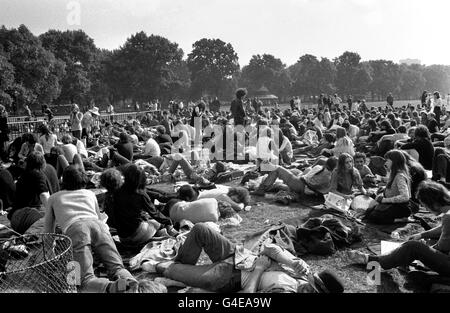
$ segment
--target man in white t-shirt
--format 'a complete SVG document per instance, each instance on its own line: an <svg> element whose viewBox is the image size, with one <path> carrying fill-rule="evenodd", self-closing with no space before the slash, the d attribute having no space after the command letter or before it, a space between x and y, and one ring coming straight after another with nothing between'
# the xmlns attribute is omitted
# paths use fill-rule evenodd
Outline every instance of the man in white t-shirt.
<svg viewBox="0 0 450 313"><path fill-rule="evenodd" d="M145 145L142 152L142 156L145 157L157 157L161 155L161 151L158 143L153 139L153 135L152 133L148 131L144 131L142 135L145 141Z"/></svg>

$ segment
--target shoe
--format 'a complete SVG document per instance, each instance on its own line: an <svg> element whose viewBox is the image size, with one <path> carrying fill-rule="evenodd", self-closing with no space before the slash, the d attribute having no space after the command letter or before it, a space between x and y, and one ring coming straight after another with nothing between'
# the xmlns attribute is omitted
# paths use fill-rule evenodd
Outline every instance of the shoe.
<svg viewBox="0 0 450 313"><path fill-rule="evenodd" d="M172 226L170 225L166 227L166 230L169 236L173 237L177 237L179 234L179 232Z"/></svg>
<svg viewBox="0 0 450 313"><path fill-rule="evenodd" d="M107 292L110 293L136 293L138 289L138 281L134 279L128 278L130 279L120 278L115 281L110 283L107 288Z"/></svg>
<svg viewBox="0 0 450 313"><path fill-rule="evenodd" d="M258 196L262 197L265 196L266 192L264 190L260 189L256 190L252 192L250 192L250 195L254 196Z"/></svg>
<svg viewBox="0 0 450 313"><path fill-rule="evenodd" d="M368 255L359 251L353 250L347 252L347 256L349 260L353 262L355 264L362 265L366 265L368 262Z"/></svg>
<svg viewBox="0 0 450 313"><path fill-rule="evenodd" d="M158 237L169 238L173 236L170 236L166 228L165 228L158 230L154 236L155 237L157 237L160 238Z"/></svg>

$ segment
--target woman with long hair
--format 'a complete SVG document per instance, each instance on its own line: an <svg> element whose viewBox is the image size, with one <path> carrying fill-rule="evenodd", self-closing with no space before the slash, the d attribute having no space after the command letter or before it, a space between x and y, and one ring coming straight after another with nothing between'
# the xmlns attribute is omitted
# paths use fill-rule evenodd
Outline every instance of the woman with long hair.
<svg viewBox="0 0 450 313"><path fill-rule="evenodd" d="M130 164L124 170L124 183L114 195L113 214L119 237L124 244L132 246L140 246L145 244L149 241L156 235L166 235L170 234L175 235L176 231L173 229L171 220L156 209L150 198L145 191L146 181L146 175L144 171L134 164ZM165 229L168 231L164 233L158 231Z"/></svg>
<svg viewBox="0 0 450 313"><path fill-rule="evenodd" d="M385 155L386 162L385 166L389 174L389 177L386 188L383 193L379 194L376 198L376 200L379 204L375 207L367 211L364 218L372 222L380 224L390 224L394 223L396 219L400 219L409 217L411 213L410 205L411 191L411 178L405 157L401 150L392 150Z"/></svg>
<svg viewBox="0 0 450 313"><path fill-rule="evenodd" d="M332 149L326 149L322 150L322 153L328 153L333 155L334 156L339 158L341 154L345 153L351 155L349 156L354 156L355 154L354 144L350 137L348 137L345 128L339 126L336 130L336 140L335 147Z"/></svg>
<svg viewBox="0 0 450 313"><path fill-rule="evenodd" d="M427 127L423 125L420 125L416 128L414 137L415 137L414 141L406 144L401 147L402 150L409 150L410 154L414 157L414 156L418 159L419 163L423 165L426 170L432 170L433 159L434 155L434 148L431 140L429 131Z"/></svg>
<svg viewBox="0 0 450 313"><path fill-rule="evenodd" d="M358 189L357 193L365 195L367 191L364 189L362 180L358 170L354 166L354 161L352 156L346 153L344 153L339 156L337 168L333 172L331 176L330 192L340 195L346 198L352 198L355 193L353 191L354 189Z"/></svg>
<svg viewBox="0 0 450 313"><path fill-rule="evenodd" d="M407 266L416 260L420 261L431 270L445 276L450 276L450 192L443 186L433 182L427 182L421 184L417 193L417 197L421 204L431 212L436 215L442 215L442 224L436 228L411 236L410 240L388 254L377 256L368 255L359 251L349 251L348 256L353 263L362 264L366 264L370 262L378 262L382 268L386 270L402 266ZM428 246L423 239L438 239L438 242L432 247Z"/></svg>
<svg viewBox="0 0 450 313"><path fill-rule="evenodd" d="M33 133L27 133L22 136L23 142L19 154L18 153L19 159L23 160L34 151L43 153L44 155L44 150L41 144L38 143L36 137Z"/></svg>
<svg viewBox="0 0 450 313"><path fill-rule="evenodd" d="M39 139L39 143L42 145L43 149L46 160L47 162L51 152L51 149L57 145L57 136L51 132L48 126L47 125L43 125L40 130L41 137L40 135Z"/></svg>

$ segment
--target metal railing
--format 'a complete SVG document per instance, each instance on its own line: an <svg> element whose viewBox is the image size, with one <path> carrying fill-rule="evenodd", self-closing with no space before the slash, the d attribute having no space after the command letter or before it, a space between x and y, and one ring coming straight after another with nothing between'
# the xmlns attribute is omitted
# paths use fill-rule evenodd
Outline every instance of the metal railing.
<svg viewBox="0 0 450 313"><path fill-rule="evenodd" d="M39 133L39 130L42 125L48 125L49 123L45 118L33 118L29 120L25 120L24 116L22 120L18 117L12 121L8 117L8 125L10 132L9 137L11 141L15 139L25 133L31 132L37 134ZM135 119L139 116L142 116L148 113L154 113L158 111L140 111L138 112L118 113L110 114L104 113L100 114L100 119L105 119L105 121L122 123L129 119ZM55 129L56 135L63 134L70 131L70 127L68 126L70 117L68 115L64 116L57 116L52 119L50 123Z"/></svg>

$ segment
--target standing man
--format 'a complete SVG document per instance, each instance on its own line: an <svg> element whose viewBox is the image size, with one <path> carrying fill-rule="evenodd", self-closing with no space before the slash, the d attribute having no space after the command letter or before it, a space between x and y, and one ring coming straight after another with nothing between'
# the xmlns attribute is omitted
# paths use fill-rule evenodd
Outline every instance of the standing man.
<svg viewBox="0 0 450 313"><path fill-rule="evenodd" d="M337 95L339 94L334 94L332 101L333 105L336 110L340 109L340 106L342 102L342 99Z"/></svg>
<svg viewBox="0 0 450 313"><path fill-rule="evenodd" d="M393 109L394 109L393 104L394 106L394 98L392 94L393 93L389 93L388 97L387 98L387 104Z"/></svg>
<svg viewBox="0 0 450 313"><path fill-rule="evenodd" d="M241 88L236 91L236 99L233 100L231 104L230 109L232 116L234 120L234 124L235 126L240 125L246 126L244 124L246 116L246 114L244 108L243 98L245 97L247 93L246 89Z"/></svg>
<svg viewBox="0 0 450 313"><path fill-rule="evenodd" d="M72 134L76 138L81 140L82 136L81 137L82 125L83 115L80 111L79 106L76 104L72 104L72 112L70 116L70 122Z"/></svg>
<svg viewBox="0 0 450 313"><path fill-rule="evenodd" d="M29 121L30 121L31 117L32 117L32 113L31 110L27 104L24 105L26 119L24 120Z"/></svg>
<svg viewBox="0 0 450 313"><path fill-rule="evenodd" d="M352 95L349 95L347 99L348 108L350 112L352 112L353 102L353 100Z"/></svg>

